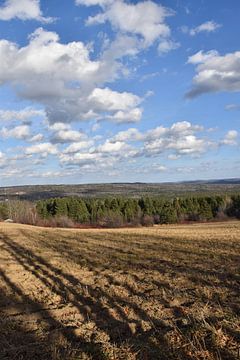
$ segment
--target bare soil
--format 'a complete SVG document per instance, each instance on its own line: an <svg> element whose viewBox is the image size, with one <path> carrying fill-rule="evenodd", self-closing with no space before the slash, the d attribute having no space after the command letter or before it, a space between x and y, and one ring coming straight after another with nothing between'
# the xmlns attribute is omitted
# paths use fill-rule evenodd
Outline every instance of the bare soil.
<svg viewBox="0 0 240 360"><path fill-rule="evenodd" d="M69 230L40 228L14 224L0 224L0 359L23 360L73 359L172 360L179 359L234 360L240 359L240 293L240 222L170 226L156 226L152 228L124 229L107 230L101 229Z"/></svg>

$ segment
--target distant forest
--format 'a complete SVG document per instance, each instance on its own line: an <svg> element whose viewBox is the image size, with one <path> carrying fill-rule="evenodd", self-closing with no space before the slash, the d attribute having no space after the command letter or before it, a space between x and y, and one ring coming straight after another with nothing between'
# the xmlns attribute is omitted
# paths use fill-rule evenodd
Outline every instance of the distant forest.
<svg viewBox="0 0 240 360"><path fill-rule="evenodd" d="M161 197L142 197L137 199L124 197L90 198L69 197L40 200L35 203L31 203L26 201L10 201L0 203L0 217L2 220L9 218L17 222L46 226L59 226L63 227L86 226L111 227L132 226L150 226L156 224L166 224L202 221L225 220L229 218L235 218L240 219L240 195L225 196L201 196L166 199Z"/></svg>
<svg viewBox="0 0 240 360"><path fill-rule="evenodd" d="M200 196L218 196L240 194L240 178L238 179L228 179L204 181L193 181L176 183L126 183L92 184L64 185L36 185L5 187L0 188L0 201L4 201L6 198L10 200L20 200L35 201L44 199L70 197L91 198L123 197L130 198L153 197L158 197L171 199L177 197Z"/></svg>

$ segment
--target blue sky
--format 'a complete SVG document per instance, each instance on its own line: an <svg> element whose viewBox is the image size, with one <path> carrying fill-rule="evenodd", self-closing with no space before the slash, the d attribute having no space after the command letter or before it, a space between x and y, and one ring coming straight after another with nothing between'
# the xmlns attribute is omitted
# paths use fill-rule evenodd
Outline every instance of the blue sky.
<svg viewBox="0 0 240 360"><path fill-rule="evenodd" d="M236 0L198 0L129 1L123 0L0 0L0 185L68 183L123 182L155 182L240 177L240 138L239 134L240 114L240 53L239 44L240 26L239 22L240 2Z"/></svg>

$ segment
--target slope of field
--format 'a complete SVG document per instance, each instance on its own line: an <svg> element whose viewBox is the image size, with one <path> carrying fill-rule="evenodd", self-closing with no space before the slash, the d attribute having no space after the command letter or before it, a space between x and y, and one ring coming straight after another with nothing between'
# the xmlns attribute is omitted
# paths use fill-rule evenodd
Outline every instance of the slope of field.
<svg viewBox="0 0 240 360"><path fill-rule="evenodd" d="M239 308L239 280L240 221L219 224L202 224L183 226L162 226L151 228L104 230L71 230L47 229L11 224L0 224L0 359L20 360L47 359L128 359L162 360L181 359L239 359Z"/></svg>

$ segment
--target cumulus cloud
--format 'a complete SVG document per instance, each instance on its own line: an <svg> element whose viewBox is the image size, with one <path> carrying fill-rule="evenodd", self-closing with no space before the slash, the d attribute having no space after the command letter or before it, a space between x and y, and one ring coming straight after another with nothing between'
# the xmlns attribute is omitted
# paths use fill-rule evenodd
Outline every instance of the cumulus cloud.
<svg viewBox="0 0 240 360"><path fill-rule="evenodd" d="M73 130L58 130L53 136L51 140L54 143L62 143L77 142L84 138L84 134L82 132Z"/></svg>
<svg viewBox="0 0 240 360"><path fill-rule="evenodd" d="M44 139L44 135L40 133L37 134L31 137L28 141L31 142L40 142Z"/></svg>
<svg viewBox="0 0 240 360"><path fill-rule="evenodd" d="M169 151L174 151L175 156L183 155L187 155L198 154L206 151L208 147L208 143L205 139L197 138L195 134L204 130L201 126L192 124L186 121L184 121L175 123L169 128L163 126L159 126L155 128L142 133L136 128L131 128L125 131L120 132L112 139L115 141L139 141L144 143L143 151L142 154L149 156L158 154Z"/></svg>
<svg viewBox="0 0 240 360"><path fill-rule="evenodd" d="M43 117L45 116L45 112L42 110L35 109L30 107L25 108L20 110L0 110L0 121L8 122L17 120L18 121L24 122L28 122L32 121L29 119L36 117Z"/></svg>
<svg viewBox="0 0 240 360"><path fill-rule="evenodd" d="M129 145L128 145L124 142L120 141L112 142L108 140L104 143L104 144L98 147L98 152L103 153L116 153L124 151L129 149Z"/></svg>
<svg viewBox="0 0 240 360"><path fill-rule="evenodd" d="M74 88L74 80L76 88L80 81L85 81L99 69L99 63L89 60L89 49L82 42L74 42L66 44L61 44L56 33L43 30L39 28L29 37L30 41L27 46L20 48L15 44L6 40L0 40L0 59L2 65L0 71L0 83L11 82L12 85L20 85L20 90L22 95L36 100L51 98L59 96L65 91L70 94Z"/></svg>
<svg viewBox="0 0 240 360"><path fill-rule="evenodd" d="M102 24L108 21L117 32L128 34L139 37L141 41L138 46L145 47L151 46L156 41L160 41L158 49L159 53L164 53L177 48L180 44L173 42L170 38L171 32L170 27L165 23L166 18L174 14L173 11L161 5L149 0L140 2L136 4L131 4L121 0L111 1L113 0L102 0L98 1L92 0L78 0L75 4L88 6L99 5L103 11L94 16L90 16L87 21L87 25Z"/></svg>
<svg viewBox="0 0 240 360"><path fill-rule="evenodd" d="M142 153L147 156L154 156L166 152L173 152L174 156L189 155L198 155L206 151L210 145L210 143L204 139L196 137L196 133L203 131L202 127L198 125L194 125L186 121L184 121L175 123L169 128L161 126L157 127L158 128L148 130L146 133L141 134L135 128L135 131L131 130L128 135L130 140L139 140L144 142ZM127 133L119 135L127 137Z"/></svg>
<svg viewBox="0 0 240 360"><path fill-rule="evenodd" d="M6 157L6 155L1 153L0 160L0 167L6 169L10 169L13 163L15 168L28 166L30 175L34 160L38 164L47 161L47 157L54 156L58 159L58 165L56 167L60 166L67 172L76 169L85 173L93 173L97 174L106 172L111 172L122 167L127 171L127 169L142 168L139 164L149 158L154 159L164 158L171 160L176 160L183 156L188 157L197 157L213 148L217 148L224 145L229 146L238 145L238 134L236 130L229 130L223 139L211 141L205 136L210 134L202 126L192 124L186 121L173 123L170 127L160 126L144 131L132 127L124 131L120 131L112 137L98 137L89 138L84 134L80 141L73 142L69 145L65 145L69 142L60 140L59 148L54 142L42 142L43 135L40 133L29 137L25 140L34 142L33 146L20 147L18 155ZM61 123L48 124L48 129L55 134L59 132L67 132L74 131L69 124ZM151 166L152 171L158 172L171 171L168 167L160 162L154 162Z"/></svg>
<svg viewBox="0 0 240 360"><path fill-rule="evenodd" d="M151 170L159 172L164 172L168 170L166 166L165 165L157 164L153 164L150 170L151 172Z"/></svg>
<svg viewBox="0 0 240 360"><path fill-rule="evenodd" d="M238 132L235 130L229 130L225 136L221 143L223 145L228 145L233 146L238 144L237 137L238 139Z"/></svg>
<svg viewBox="0 0 240 360"><path fill-rule="evenodd" d="M138 107L143 100L139 97L131 93L125 92L120 93L112 90L108 88L95 88L89 96L88 101L98 114L103 114L99 118L103 118L111 120L117 123L124 123L137 122L141 120L142 114L142 109ZM112 113L109 115L105 115L106 111Z"/></svg>
<svg viewBox="0 0 240 360"><path fill-rule="evenodd" d="M43 104L45 108L46 115L50 123L60 122L69 123L73 121L84 121L94 119L99 119L103 117L112 121L121 122L138 121L141 117L141 111L138 106L142 100L136 95L125 92L120 93L104 87L104 83L113 79L121 67L115 62L115 58L105 52L99 60L90 60L90 48L81 42L74 42L62 45L57 34L39 28L29 38L29 44L24 47L19 47L15 44L6 40L0 40L0 84L10 84L20 97ZM1 114L6 117L20 116L25 117L29 116L30 108L21 114Z"/></svg>
<svg viewBox="0 0 240 360"><path fill-rule="evenodd" d="M48 23L54 21L54 19L49 17L44 17L40 8L40 0L6 0L2 6L0 8L0 20L6 20L4 21L10 20L16 18L23 20L36 20L44 23Z"/></svg>
<svg viewBox="0 0 240 360"><path fill-rule="evenodd" d="M59 159L61 164L66 166L73 165L82 166L87 165L89 166L98 164L98 171L101 166L102 161L101 160L101 155L93 152L75 152L77 153L69 154L65 154L63 153L59 155Z"/></svg>
<svg viewBox="0 0 240 360"><path fill-rule="evenodd" d="M53 133L51 137L51 141L52 143L61 144L79 142L82 140L86 139L86 135L81 131L72 129L70 124L68 124L60 122L57 122L53 124L47 124L47 130L48 130Z"/></svg>
<svg viewBox="0 0 240 360"><path fill-rule="evenodd" d="M189 99L205 93L214 92L226 91L235 92L240 91L240 51L235 51L237 52L227 54L222 56L217 51L213 50L206 53L200 51L192 56L188 58L188 63L196 65L196 74L193 80L193 86L191 90L186 95Z"/></svg>
<svg viewBox="0 0 240 360"><path fill-rule="evenodd" d="M177 159L182 156L199 156L213 146L213 142L209 141L199 134L204 130L202 126L192 124L186 121L174 123L171 127L158 126L145 132L142 132L135 128L131 128L119 132L111 138L98 145L86 141L72 144L62 152L58 154L60 163L65 166L78 166L87 171L96 171L96 169L111 169L115 166L120 166L122 161L125 167L130 163L140 159L152 157L154 158L160 155L165 155L172 159ZM161 164L155 167L155 171L166 171L168 168Z"/></svg>
<svg viewBox="0 0 240 360"><path fill-rule="evenodd" d="M183 32L186 33L191 34L189 35L194 36L198 34L203 32L208 33L214 32L222 26L214 21L207 21L192 29L187 27L188 26L183 26L182 29Z"/></svg>
<svg viewBox="0 0 240 360"><path fill-rule="evenodd" d="M0 137L3 138L14 138L20 140L27 139L30 135L30 127L27 125L21 125L13 128L7 129L9 128L3 127L0 131Z"/></svg>
<svg viewBox="0 0 240 360"><path fill-rule="evenodd" d="M142 100L137 96L131 93L125 92L120 93L112 90L108 88L95 88L91 94L89 95L88 99L97 109L101 111L105 111L107 109L111 111L126 110L130 110L128 109L134 108L139 105Z"/></svg>
<svg viewBox="0 0 240 360"><path fill-rule="evenodd" d="M144 135L137 129L135 128L129 128L129 129L124 131L120 131L119 133L114 136L113 140L116 141L140 141L144 139Z"/></svg>
<svg viewBox="0 0 240 360"><path fill-rule="evenodd" d="M171 40L163 40L159 43L158 48L158 50L159 54L163 54L167 53L172 50L174 50L180 47L180 43L179 42L175 42Z"/></svg>
<svg viewBox="0 0 240 360"><path fill-rule="evenodd" d="M109 119L116 123L136 123L140 121L142 117L143 108L136 108L128 111L118 111L112 115L108 115L107 118L108 119Z"/></svg>
<svg viewBox="0 0 240 360"><path fill-rule="evenodd" d="M58 152L57 146L50 143L41 143L39 144L30 146L25 149L25 154L28 155L39 155L43 157L47 157L49 155L56 155Z"/></svg>
<svg viewBox="0 0 240 360"><path fill-rule="evenodd" d="M193 55L188 58L188 63L191 64L198 64L203 63L210 59L218 56L218 52L215 50L211 50L205 53L202 50Z"/></svg>
<svg viewBox="0 0 240 360"><path fill-rule="evenodd" d="M100 13L93 17L89 17L87 22L88 24L101 23L108 21L111 23L114 28L123 32L136 34L141 36L147 46L151 44L160 37L168 37L170 34L170 28L165 23L166 17L173 14L171 11L162 6L150 1L140 2L134 5L125 3L125 2L118 0L104 5L108 5L104 12Z"/></svg>
<svg viewBox="0 0 240 360"><path fill-rule="evenodd" d="M91 6L96 5L100 6L104 6L112 4L115 1L113 0L75 0L76 5L80 5Z"/></svg>
<svg viewBox="0 0 240 360"><path fill-rule="evenodd" d="M94 145L94 141L92 140L82 140L84 141L76 142L70 145L65 149L64 149L63 153L66 154L71 154L79 152L83 150L84 149L89 148Z"/></svg>
<svg viewBox="0 0 240 360"><path fill-rule="evenodd" d="M57 122L53 124L48 124L49 131L50 130L51 130L55 132L63 131L66 130L70 130L71 128L69 124L66 124L61 122Z"/></svg>

